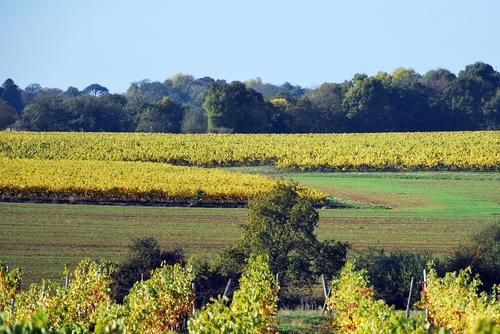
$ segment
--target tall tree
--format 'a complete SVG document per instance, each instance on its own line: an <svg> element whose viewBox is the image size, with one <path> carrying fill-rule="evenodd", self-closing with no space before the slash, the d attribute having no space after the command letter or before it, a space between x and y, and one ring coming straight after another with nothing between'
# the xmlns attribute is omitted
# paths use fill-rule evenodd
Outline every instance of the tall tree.
<svg viewBox="0 0 500 334"><path fill-rule="evenodd" d="M242 226L243 230L241 238L236 245L222 253L223 263L233 270L241 270L245 259L251 254L266 254L269 258L271 269L274 273L279 273L283 280L282 286L287 290L295 286L308 285L312 284L319 275L333 276L343 266L349 245L345 243L332 241L319 241L314 231L319 221L319 216L314 207L312 200L300 194L300 189L295 185L279 183L269 193L250 201L248 208L248 222Z"/></svg>
<svg viewBox="0 0 500 334"><path fill-rule="evenodd" d="M82 91L83 94L90 95L95 97L97 96L101 96L109 93L109 91L107 88L96 83L88 86Z"/></svg>
<svg viewBox="0 0 500 334"><path fill-rule="evenodd" d="M208 117L208 130L211 132L224 131L244 133L260 132L267 128L269 121L268 114L268 110L261 94L252 89L248 89L243 83L236 81L229 84L214 84L208 91L203 105Z"/></svg>
<svg viewBox="0 0 500 334"><path fill-rule="evenodd" d="M445 69L430 70L421 77L421 82L425 89L429 105L430 112L432 116L432 121L434 125L433 129L440 130L451 130L456 129L455 118L446 97L446 93L456 79L456 75Z"/></svg>
<svg viewBox="0 0 500 334"><path fill-rule="evenodd" d="M86 95L67 98L64 101L64 108L72 116L68 123L70 129L77 131L123 131L126 116L123 110L127 102L126 98L121 95L115 94L107 94L99 97L95 97Z"/></svg>
<svg viewBox="0 0 500 334"><path fill-rule="evenodd" d="M397 123L393 116L393 111L389 102L391 98L390 93L382 80L373 77L369 78L359 76L354 78L352 85L346 93L343 103L344 107L348 112L347 117L352 122L353 130L361 132L370 132L393 131L397 130Z"/></svg>
<svg viewBox="0 0 500 334"><path fill-rule="evenodd" d="M26 105L31 102L31 101L42 93L43 89L40 84L36 83L33 83L25 87L21 94L24 105Z"/></svg>
<svg viewBox="0 0 500 334"><path fill-rule="evenodd" d="M485 118L485 129L500 129L500 88L498 88L495 95L489 100L484 103L482 107Z"/></svg>
<svg viewBox="0 0 500 334"><path fill-rule="evenodd" d="M21 91L17 85L15 84L13 80L9 78L3 83L2 88L2 94L0 97L0 99L3 99L4 101L15 109L18 114L23 110L24 106L23 99L22 101Z"/></svg>
<svg viewBox="0 0 500 334"><path fill-rule="evenodd" d="M81 94L77 87L69 86L65 92L64 94L69 97L76 97L80 95Z"/></svg>
<svg viewBox="0 0 500 334"><path fill-rule="evenodd" d="M331 83L325 83L315 89L312 89L306 92L305 95L311 103L312 108L316 110L316 118L320 118L320 124L317 130L320 132L342 132L347 130L347 112L342 103L348 88L348 83L341 84Z"/></svg>
<svg viewBox="0 0 500 334"><path fill-rule="evenodd" d="M184 115L182 120L181 131L184 133L206 133L208 126L208 121L206 115L202 109L194 107L187 106L185 110Z"/></svg>
<svg viewBox="0 0 500 334"><path fill-rule="evenodd" d="M500 85L500 73L494 70L492 66L481 62L478 62L467 66L464 70L460 72L457 78L447 91L447 97L452 110L455 114L454 117L460 121L456 125L457 129L471 130L497 126L495 120L497 116L489 111L485 113L488 108L487 103L495 96Z"/></svg>
<svg viewBox="0 0 500 334"><path fill-rule="evenodd" d="M47 96L42 95L34 100L28 105L26 107L21 118L21 122L20 127L27 130L42 131L67 131L71 130L70 125L71 115L64 106L62 97L60 96L47 95Z"/></svg>
<svg viewBox="0 0 500 334"><path fill-rule="evenodd" d="M15 110L15 109L5 102L1 100L0 101L0 130L2 130L6 128L11 125L17 120L18 116Z"/></svg>
<svg viewBox="0 0 500 334"><path fill-rule="evenodd" d="M452 82L456 79L456 75L448 70L440 68L441 69L431 70L425 73L420 80L422 84L430 90L430 94L433 96L444 94L447 89L451 86Z"/></svg>
<svg viewBox="0 0 500 334"><path fill-rule="evenodd" d="M287 100L287 102L284 116L287 131L293 133L301 133L322 132L321 130L325 124L324 120L311 103L309 99L305 97L299 98L291 98Z"/></svg>
<svg viewBox="0 0 500 334"><path fill-rule="evenodd" d="M421 75L415 72L415 70L401 67L394 70L389 80L385 80L387 90L389 95L388 99L388 103L392 112L392 117L396 125L396 130L401 131L420 131L439 130L436 128L435 115L431 114L428 97L426 89L421 82Z"/></svg>
<svg viewBox="0 0 500 334"><path fill-rule="evenodd" d="M305 90L301 87L292 85L287 82L281 85L275 85L268 83L264 83L261 78L258 77L254 79L250 79L245 82L245 85L249 88L253 89L263 95L264 99L269 100L278 97L282 95L286 95L292 97L299 97L303 95Z"/></svg>
<svg viewBox="0 0 500 334"><path fill-rule="evenodd" d="M146 132L167 132L176 133L180 132L183 113L183 109L184 108L167 97L165 97L146 108L139 118L137 129L137 131Z"/></svg>
<svg viewBox="0 0 500 334"><path fill-rule="evenodd" d="M148 79L144 79L144 80L133 82L128 89L126 95L129 100L134 102L137 104L153 103L158 100L164 97L169 95L168 89L165 85L158 81L152 82Z"/></svg>

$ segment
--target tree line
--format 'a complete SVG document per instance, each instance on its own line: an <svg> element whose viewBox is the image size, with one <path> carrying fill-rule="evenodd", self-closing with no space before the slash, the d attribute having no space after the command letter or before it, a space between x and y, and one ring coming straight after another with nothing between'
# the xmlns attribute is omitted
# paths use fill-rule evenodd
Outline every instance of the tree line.
<svg viewBox="0 0 500 334"><path fill-rule="evenodd" d="M321 133L346 132L427 131L498 129L500 121L500 73L488 64L477 62L467 66L456 75L445 69L431 70L422 75L410 68L398 68L391 73L380 72L373 76L355 74L352 79L339 83L324 83L315 88L304 88L287 82L281 85L265 84L259 77L245 82L218 80L208 77L200 78L179 74L167 79L163 82L144 80L132 83L124 94L111 94L107 88L97 84L92 84L82 90L72 87L65 90L42 87L38 84L32 84L21 90L12 79L7 79L0 88L0 129L43 131L122 131L189 133L222 132L227 133Z"/></svg>

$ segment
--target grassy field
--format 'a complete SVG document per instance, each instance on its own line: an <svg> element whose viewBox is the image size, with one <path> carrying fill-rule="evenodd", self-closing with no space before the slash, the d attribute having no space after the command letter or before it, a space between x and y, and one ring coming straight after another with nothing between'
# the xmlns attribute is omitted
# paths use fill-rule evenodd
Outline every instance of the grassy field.
<svg viewBox="0 0 500 334"><path fill-rule="evenodd" d="M322 315L320 311L312 310L314 311L292 310L280 310L277 315L278 333L285 334L316 334L329 333L326 327L329 321L329 317Z"/></svg>
<svg viewBox="0 0 500 334"><path fill-rule="evenodd" d="M355 251L373 247L432 252L436 254L447 254L472 234L488 224L500 220L500 173L463 173L440 172L404 173L308 173L276 174L272 171L259 169L258 172L287 177L309 186L321 189L340 201L352 205L350 209L321 209L318 233L321 238L332 238L351 242ZM238 224L245 222L246 209L134 207L86 205L0 203L0 259L25 269L27 281L60 277L65 263L76 264L83 256L103 257L118 261L122 260L127 252L126 245L133 237L154 236L164 248L182 247L191 255L208 258L218 250L232 242L238 235Z"/></svg>

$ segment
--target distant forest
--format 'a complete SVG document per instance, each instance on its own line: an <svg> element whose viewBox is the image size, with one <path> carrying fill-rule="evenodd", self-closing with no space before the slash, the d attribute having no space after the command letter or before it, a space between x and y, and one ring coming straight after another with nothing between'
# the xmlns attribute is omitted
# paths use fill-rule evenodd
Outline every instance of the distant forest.
<svg viewBox="0 0 500 334"><path fill-rule="evenodd" d="M344 132L431 131L498 129L500 122L500 74L490 65L478 62L467 66L456 75L445 69L432 70L422 75L409 68L398 68L391 73L380 72L373 76L355 74L352 79L341 83L324 83L316 88L304 88L287 82L281 85L266 84L259 78L244 82L219 80L208 77L200 78L179 74L162 82L146 80L132 82L125 94L111 94L106 87L94 83L82 90L70 86L66 90L42 87L38 84L31 84L23 89L19 88L12 79L7 79L0 88L0 129L43 131L120 131L191 133L219 132L224 133L321 133Z"/></svg>

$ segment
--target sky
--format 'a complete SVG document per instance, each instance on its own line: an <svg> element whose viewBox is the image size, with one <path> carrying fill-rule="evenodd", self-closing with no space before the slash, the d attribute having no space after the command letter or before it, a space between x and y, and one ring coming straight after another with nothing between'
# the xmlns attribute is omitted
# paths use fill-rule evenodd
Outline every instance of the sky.
<svg viewBox="0 0 500 334"><path fill-rule="evenodd" d="M419 73L438 68L447 68L456 74L467 65L481 60L500 70L500 1L496 0L350 0L301 0L246 0L140 0L0 0L0 81L11 78L22 88L32 83L64 89L71 85L82 89L93 83L98 83L117 93L126 91L131 82L146 79L162 81L178 73L190 74L196 77L210 76L217 79L240 80L261 77L264 82L280 84L286 81L306 87L315 87L324 82L340 82L350 79L356 73L375 74L379 71L391 72L399 66L414 68Z"/></svg>

